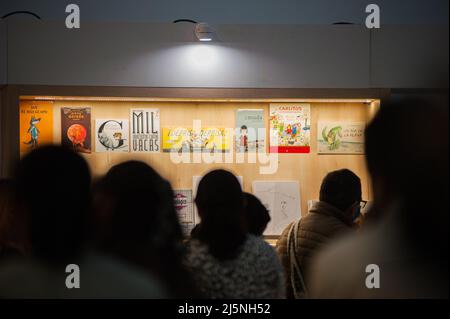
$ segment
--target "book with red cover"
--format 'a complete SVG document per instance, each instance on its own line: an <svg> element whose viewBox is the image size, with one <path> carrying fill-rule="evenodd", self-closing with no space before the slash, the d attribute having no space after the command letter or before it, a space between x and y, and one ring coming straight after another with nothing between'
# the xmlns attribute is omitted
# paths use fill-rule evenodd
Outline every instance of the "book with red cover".
<svg viewBox="0 0 450 319"><path fill-rule="evenodd" d="M61 109L61 145L73 148L75 151L85 153L91 153L91 109L87 107L85 108L69 108L65 107Z"/></svg>

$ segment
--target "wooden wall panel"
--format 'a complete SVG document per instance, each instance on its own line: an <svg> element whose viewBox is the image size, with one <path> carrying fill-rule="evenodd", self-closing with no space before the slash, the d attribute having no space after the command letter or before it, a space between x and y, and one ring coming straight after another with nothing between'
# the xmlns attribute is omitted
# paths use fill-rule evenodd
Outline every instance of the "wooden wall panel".
<svg viewBox="0 0 450 319"><path fill-rule="evenodd" d="M279 154L277 173L270 175L260 175L259 170L260 163L206 164L174 164L170 159L170 154L166 153L149 154L135 153L95 153L95 144L93 139L93 153L84 155L89 163L94 176L99 176L107 172L110 167L121 162L132 159L141 160L149 164L157 170L172 183L173 188L192 188L192 175L201 175L214 168L224 168L244 177L244 190L251 192L252 180L298 180L300 184L302 212L303 216L307 211L307 199L317 199L321 181L329 171L342 168L348 168L355 172L362 180L363 194L364 200L372 198L363 155L318 155L316 142L317 128L317 120L333 121L337 120L358 121L368 121L373 114L373 107L366 103L356 102L311 102L311 154ZM92 133L94 138L95 118L129 118L129 108L144 107L152 107L159 108L161 113L161 127L170 126L193 126L193 120L198 119L202 121L202 125L233 128L235 124L235 110L242 108L261 108L265 110L266 128L268 123L269 102L174 102L166 101L162 102L128 101L66 101L56 100L54 104L54 126L55 142L60 142L60 108L65 107L92 107Z"/></svg>

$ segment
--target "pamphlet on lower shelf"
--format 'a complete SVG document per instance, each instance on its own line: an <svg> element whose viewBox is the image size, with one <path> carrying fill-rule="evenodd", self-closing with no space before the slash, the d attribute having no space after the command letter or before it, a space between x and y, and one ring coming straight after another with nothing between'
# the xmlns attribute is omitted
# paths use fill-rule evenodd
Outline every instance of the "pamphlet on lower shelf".
<svg viewBox="0 0 450 319"><path fill-rule="evenodd" d="M195 219L193 207L193 201L192 190L188 189L179 189L174 191L174 205L178 215L179 220L182 230L183 234L185 237L189 236L192 230L195 225Z"/></svg>
<svg viewBox="0 0 450 319"><path fill-rule="evenodd" d="M254 195L260 199L263 204L269 211L271 219L263 235L280 235L287 226L292 222L300 219L301 217L300 194L298 181L253 181L252 188Z"/></svg>

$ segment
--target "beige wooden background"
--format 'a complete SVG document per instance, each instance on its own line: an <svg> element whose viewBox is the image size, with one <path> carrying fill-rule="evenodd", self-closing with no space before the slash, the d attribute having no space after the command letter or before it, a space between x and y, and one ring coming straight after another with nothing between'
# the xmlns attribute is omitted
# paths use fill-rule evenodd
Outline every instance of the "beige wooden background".
<svg viewBox="0 0 450 319"><path fill-rule="evenodd" d="M176 164L171 161L169 153L95 153L95 119L120 118L129 119L129 108L140 108L144 107L160 109L161 127L192 126L194 120L201 120L202 126L209 126L235 128L235 110L240 109L264 109L265 113L266 129L268 124L269 101L260 102L176 101L122 101L113 100L109 101L88 99L78 100L54 100L54 139L56 143L60 143L60 108L65 107L91 107L92 113L91 123L92 143L92 154L83 154L87 160L94 176L99 176L107 172L110 167L126 160L141 160L155 168L160 174L171 182L174 188L192 188L192 175L202 175L215 168L224 168L244 177L244 190L250 192L253 180L299 180L300 189L302 216L307 213L307 201L311 199L317 199L321 181L328 172L342 168L348 168L355 172L362 180L363 199L371 200L372 196L364 159L364 155L318 155L316 141L318 121L369 121L377 107L376 102L369 103L360 101L311 101L311 154L279 154L278 163L278 169L275 174L267 175L260 175L259 170L260 165L266 166L267 164L252 163L214 164Z"/></svg>

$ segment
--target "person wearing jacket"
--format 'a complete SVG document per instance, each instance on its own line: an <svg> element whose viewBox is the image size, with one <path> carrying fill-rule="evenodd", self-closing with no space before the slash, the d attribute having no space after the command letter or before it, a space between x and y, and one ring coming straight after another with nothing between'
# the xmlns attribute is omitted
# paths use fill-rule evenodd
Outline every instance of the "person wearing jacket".
<svg viewBox="0 0 450 319"><path fill-rule="evenodd" d="M360 213L361 203L361 183L359 177L347 168L328 173L321 184L319 201L314 204L307 215L299 221L292 223L284 230L277 243L276 249L285 271L286 285L286 294L288 298L299 298L304 297L307 290L309 267L317 252L321 250L331 241L353 230L354 226L353 222ZM302 290L300 295L298 290Z"/></svg>
<svg viewBox="0 0 450 319"><path fill-rule="evenodd" d="M400 95L383 101L383 105L367 127L365 133L365 155L373 193L373 204L358 235L346 237L330 246L315 259L310 276L309 289L309 298L372 298L393 299L430 298L449 299L449 262L448 258L449 244L449 104L448 94L438 95Z"/></svg>

